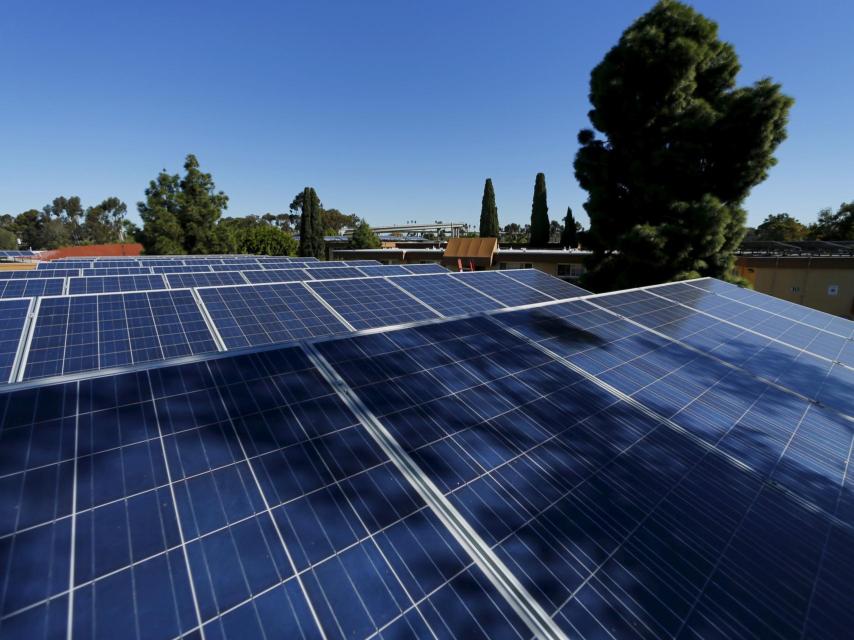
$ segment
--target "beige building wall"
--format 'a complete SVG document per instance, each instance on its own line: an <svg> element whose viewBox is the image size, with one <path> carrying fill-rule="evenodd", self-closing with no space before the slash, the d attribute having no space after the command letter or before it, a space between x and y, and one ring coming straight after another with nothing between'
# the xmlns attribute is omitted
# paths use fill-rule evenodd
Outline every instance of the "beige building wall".
<svg viewBox="0 0 854 640"><path fill-rule="evenodd" d="M752 283L755 290L796 303L854 320L854 258L749 257L739 257L737 264L740 275Z"/></svg>

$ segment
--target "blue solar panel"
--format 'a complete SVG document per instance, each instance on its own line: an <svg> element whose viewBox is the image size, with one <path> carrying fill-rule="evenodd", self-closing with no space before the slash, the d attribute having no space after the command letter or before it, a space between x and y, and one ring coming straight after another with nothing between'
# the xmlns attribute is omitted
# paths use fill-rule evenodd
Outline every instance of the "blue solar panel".
<svg viewBox="0 0 854 640"><path fill-rule="evenodd" d="M313 278L318 280L323 279L361 278L365 276L358 268L352 267L342 267L338 268L328 268L320 269L308 268L304 270Z"/></svg>
<svg viewBox="0 0 854 640"><path fill-rule="evenodd" d="M326 336L350 331L303 286L298 283L210 288L198 291L219 333L228 349L267 344L286 343L308 338Z"/></svg>
<svg viewBox="0 0 854 640"><path fill-rule="evenodd" d="M29 299L2 299L0 303L0 346L0 384L9 381L22 337L22 334L31 302Z"/></svg>
<svg viewBox="0 0 854 640"><path fill-rule="evenodd" d="M303 269L290 268L288 269L249 270L242 272L248 281L252 283L270 283L309 280L313 278Z"/></svg>
<svg viewBox="0 0 854 640"><path fill-rule="evenodd" d="M249 261L245 262L227 262L223 264L213 264L209 266L214 272L227 271L236 271L252 269L260 269L260 264L256 261Z"/></svg>
<svg viewBox="0 0 854 640"><path fill-rule="evenodd" d="M501 274L531 287L556 299L567 299L581 296L590 295L590 292L579 287L566 282L536 269L513 269L500 272Z"/></svg>
<svg viewBox="0 0 854 640"><path fill-rule="evenodd" d="M239 284L245 284L246 281L239 271L228 271L224 272L190 273L169 274L165 276L170 288L200 287Z"/></svg>
<svg viewBox="0 0 854 640"><path fill-rule="evenodd" d="M23 377L27 380L140 363L196 354L214 352L217 348L190 290L131 293L43 298L36 319Z"/></svg>
<svg viewBox="0 0 854 640"><path fill-rule="evenodd" d="M93 267L92 260L57 260L59 261L47 262L39 262L36 266L36 270L72 269Z"/></svg>
<svg viewBox="0 0 854 640"><path fill-rule="evenodd" d="M400 290L388 281L381 278L361 278L363 279L315 281L305 283L314 290L357 330L423 320L438 317L432 311Z"/></svg>
<svg viewBox="0 0 854 640"><path fill-rule="evenodd" d="M70 278L68 294L88 294L129 291L141 291L163 289L167 287L162 275L121 275L117 276L99 276Z"/></svg>
<svg viewBox="0 0 854 640"><path fill-rule="evenodd" d="M366 266L382 266L380 262L376 260L348 260L343 263L347 266L353 266L357 267Z"/></svg>
<svg viewBox="0 0 854 640"><path fill-rule="evenodd" d="M123 260L101 260L93 261L92 266L94 268L139 268L143 266L142 263L137 260L131 259L127 259ZM99 274L103 276L108 274Z"/></svg>
<svg viewBox="0 0 854 640"><path fill-rule="evenodd" d="M834 413L730 370L731 379L721 378L713 365L687 364L685 350L664 346L653 359L632 360L632 355L656 342L655 336L612 326L623 321L580 302L493 316L551 349L561 349L575 366L631 395L633 379L661 380L656 393L635 393L631 401L556 361L523 339L505 333L486 317L436 324L408 330L332 341L317 346L364 403L569 637L698 637L800 637L805 628L825 637L844 637L854 620L843 588L854 561L844 550L854 543L854 501L844 487L844 468L854 436L849 422Z"/></svg>
<svg viewBox="0 0 854 640"><path fill-rule="evenodd" d="M341 261L320 261L311 263L308 267L312 269L317 269L338 268L347 267L348 263Z"/></svg>
<svg viewBox="0 0 854 640"><path fill-rule="evenodd" d="M519 306L552 300L551 297L493 271L484 271L480 272L473 272L453 273L450 277L458 279L473 288L489 296L510 307Z"/></svg>
<svg viewBox="0 0 854 640"><path fill-rule="evenodd" d="M33 297L52 295L59 295L63 293L64 278L33 278L31 279L20 279L0 280L0 298L10 298Z"/></svg>
<svg viewBox="0 0 854 640"><path fill-rule="evenodd" d="M441 274L406 277L396 277L391 280L394 284L398 285L442 314L448 317L486 311L503 307L500 303L473 290L457 280L452 278L447 274Z"/></svg>
<svg viewBox="0 0 854 640"><path fill-rule="evenodd" d="M205 265L153 265L152 268L153 273L158 274L183 273L189 273L212 272L211 266Z"/></svg>
<svg viewBox="0 0 854 640"><path fill-rule="evenodd" d="M412 264L402 265L405 270L410 273L417 274L448 273L448 270L444 267L438 264L430 263L432 264Z"/></svg>
<svg viewBox="0 0 854 640"><path fill-rule="evenodd" d="M152 273L151 268L147 266L119 267L111 267L107 268L101 267L98 263L94 263L97 265L93 268L87 268L82 270L82 276L107 276L130 275L143 275Z"/></svg>
<svg viewBox="0 0 854 640"><path fill-rule="evenodd" d="M411 274L400 265L376 265L372 266L363 266L358 268L365 276L383 276L406 275Z"/></svg>
<svg viewBox="0 0 854 640"><path fill-rule="evenodd" d="M22 270L0 271L0 280L11 279L49 278L54 278L75 277L80 275L80 269L49 269L45 270Z"/></svg>
<svg viewBox="0 0 854 640"><path fill-rule="evenodd" d="M4 634L17 637L182 638L318 637L341 638L395 637L528 638L531 634L493 586L298 350L281 351L41 388L0 395L0 411L6 455L0 457L0 536L7 584L0 605Z"/></svg>

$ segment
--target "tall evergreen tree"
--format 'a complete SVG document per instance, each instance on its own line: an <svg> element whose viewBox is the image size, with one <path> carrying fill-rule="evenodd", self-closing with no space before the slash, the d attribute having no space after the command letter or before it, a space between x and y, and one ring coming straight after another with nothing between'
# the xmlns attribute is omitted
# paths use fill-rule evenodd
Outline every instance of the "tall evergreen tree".
<svg viewBox="0 0 854 640"><path fill-rule="evenodd" d="M493 185L491 178L487 178L485 182L480 219L479 232L480 237L499 237L498 211L495 200L495 195Z"/></svg>
<svg viewBox="0 0 854 640"><path fill-rule="evenodd" d="M586 284L595 290L629 287L701 275L723 277L731 273L733 251L743 237L745 213L741 205L752 187L764 180L775 161L772 154L783 139L792 99L782 94L780 86L765 78L749 87L735 88L739 63L733 46L718 39L717 25L688 6L674 0L662 0L625 31L618 42L592 72L590 84L591 123L606 139L597 139L593 130L582 130L577 137L581 146L574 161L575 175L589 195L585 206L591 222L584 241L594 251Z"/></svg>
<svg viewBox="0 0 854 640"><path fill-rule="evenodd" d="M536 177L532 204L531 227L529 245L532 247L544 247L548 244L549 238L550 227L548 215L547 193L544 173L538 173Z"/></svg>
<svg viewBox="0 0 854 640"><path fill-rule="evenodd" d="M571 207L568 207L564 223L564 227L561 236L560 242L563 247L574 248L578 246L578 238L576 222L572 213Z"/></svg>
<svg viewBox="0 0 854 640"><path fill-rule="evenodd" d="M136 204L143 222L142 241L145 253L151 255L178 255L186 253L184 246L184 233L179 220L179 211L178 196L180 185L180 176L168 174L164 169L155 180L150 181L149 186L145 191L146 201Z"/></svg>
<svg viewBox="0 0 854 640"><path fill-rule="evenodd" d="M218 242L215 229L224 209L227 209L228 197L222 191L216 192L211 174L201 172L197 158L191 153L186 158L184 166L186 173L180 184L180 191L178 195L178 220L183 230L185 251L190 254L206 254L216 252Z"/></svg>
<svg viewBox="0 0 854 640"><path fill-rule="evenodd" d="M324 258L324 246L322 222L321 218L322 206L314 188L306 186L302 193L297 195L291 205L291 210L300 210L300 240L298 254L303 257L316 257L320 260Z"/></svg>

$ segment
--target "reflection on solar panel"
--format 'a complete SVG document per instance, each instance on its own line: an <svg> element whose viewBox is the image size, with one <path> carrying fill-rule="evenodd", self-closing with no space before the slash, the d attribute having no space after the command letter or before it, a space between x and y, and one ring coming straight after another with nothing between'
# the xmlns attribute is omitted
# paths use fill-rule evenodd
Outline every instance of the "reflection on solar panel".
<svg viewBox="0 0 854 640"><path fill-rule="evenodd" d="M502 308L502 304L467 287L463 283L449 277L447 273L414 277L392 278L391 281L424 302L437 311L446 316L462 315Z"/></svg>
<svg viewBox="0 0 854 640"><path fill-rule="evenodd" d="M259 283L282 282L309 280L313 278L304 270L300 269L291 268L289 269L275 269L244 271L243 273L247 280L252 283Z"/></svg>
<svg viewBox="0 0 854 640"><path fill-rule="evenodd" d="M363 278L350 280L313 281L305 283L314 290L352 326L357 330L366 328L392 325L437 317L435 313L397 288L386 280L379 278Z"/></svg>
<svg viewBox="0 0 854 640"><path fill-rule="evenodd" d="M367 266L359 267L359 271L368 276L382 276L405 275L410 274L401 265L377 265L375 266Z"/></svg>
<svg viewBox="0 0 854 640"><path fill-rule="evenodd" d="M2 457L5 497L13 492L22 504L38 505L0 523L10 588L3 599L4 631L32 638L50 622L50 636L132 637L171 638L203 630L206 637L369 637L381 628L383 637L434 636L521 638L531 636L514 612L300 351L292 349L84 382L2 395L4 428L15 448ZM35 438L42 447L27 446Z"/></svg>
<svg viewBox="0 0 854 640"><path fill-rule="evenodd" d="M139 291L165 289L166 285L162 275L123 275L119 276L101 276L70 278L68 294L87 294L128 291Z"/></svg>
<svg viewBox="0 0 854 640"><path fill-rule="evenodd" d="M73 277L80 276L80 269L55 269L53 270L22 270L0 271L0 280L9 279L51 278L64 277Z"/></svg>
<svg viewBox="0 0 854 640"><path fill-rule="evenodd" d="M552 298L523 284L506 277L495 271L483 271L481 272L467 272L450 274L452 278L456 278L473 288L497 300L507 306L519 306L552 300Z"/></svg>
<svg viewBox="0 0 854 640"><path fill-rule="evenodd" d="M228 349L268 344L287 343L302 339L332 335L350 331L324 305L299 283L284 283L269 285L226 287L200 289L199 293L219 333Z"/></svg>
<svg viewBox="0 0 854 640"><path fill-rule="evenodd" d="M763 297L701 280L331 339L237 356L216 355L191 364L152 367L124 374L0 391L0 555L6 589L0 591L2 633L11 637L344 637L575 638L672 637L845 638L854 626L848 583L854 569L854 485L849 471L854 442L852 384L818 372L810 348L842 348L854 325L845 322L819 327L763 311ZM249 286L201 290L213 304L240 289L218 312L237 308L253 320L277 290L317 289L329 300L369 302L376 287L443 278L462 288L458 277L438 275L270 285L264 294ZM804 344L796 358L772 366L784 339ZM833 405L807 396L819 387L797 387L813 377L832 390ZM785 369L795 373L774 383L766 378ZM171 291L97 298L187 294ZM261 331L279 318L259 321Z"/></svg>
<svg viewBox="0 0 854 640"><path fill-rule="evenodd" d="M217 351L216 345L193 297L189 290L177 290L48 298L41 299L23 374L24 380L120 366Z"/></svg>
<svg viewBox="0 0 854 640"><path fill-rule="evenodd" d="M63 294L64 279L60 278L34 278L32 279L0 280L0 298L9 298L32 297ZM0 380L4 379L0 374Z"/></svg>
<svg viewBox="0 0 854 640"><path fill-rule="evenodd" d="M152 268L153 273L158 274L183 273L192 273L209 272L211 271L211 267L207 265L153 265Z"/></svg>
<svg viewBox="0 0 854 640"><path fill-rule="evenodd" d="M243 284L247 283L239 271L228 271L224 272L192 273L167 274L165 277L170 288L199 287L238 284Z"/></svg>
<svg viewBox="0 0 854 640"><path fill-rule="evenodd" d="M330 268L318 269L308 268L304 270L314 279L329 279L352 278L359 278L364 277L364 274L358 269L354 267L341 267L339 268Z"/></svg>
<svg viewBox="0 0 854 640"><path fill-rule="evenodd" d="M2 321L0 325L0 383L4 383L10 379L19 347L21 342L22 334L31 303L30 299L2 299L0 303L0 317ZM2 427L0 428L0 439L4 440Z"/></svg>
<svg viewBox="0 0 854 640"><path fill-rule="evenodd" d="M502 271L501 274L531 287L556 299L565 299L588 295L591 293L579 287L566 282L536 269L514 269Z"/></svg>
<svg viewBox="0 0 854 640"><path fill-rule="evenodd" d="M93 268L84 268L82 271L82 276L107 276L130 275L140 275L151 274L152 272L150 267L116 267L104 268L96 264L97 266Z"/></svg>
<svg viewBox="0 0 854 640"><path fill-rule="evenodd" d="M438 264L408 264L406 265L402 265L405 270L410 273L416 274L439 273L448 273L447 269Z"/></svg>

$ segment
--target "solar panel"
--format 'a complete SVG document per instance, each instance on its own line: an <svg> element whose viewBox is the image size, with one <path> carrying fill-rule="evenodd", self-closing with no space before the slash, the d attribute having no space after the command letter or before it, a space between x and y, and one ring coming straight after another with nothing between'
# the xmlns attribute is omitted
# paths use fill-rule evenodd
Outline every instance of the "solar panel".
<svg viewBox="0 0 854 640"><path fill-rule="evenodd" d="M305 283L314 290L356 330L405 323L438 317L435 313L402 291L386 280L379 278L364 278L360 279L317 281Z"/></svg>
<svg viewBox="0 0 854 640"><path fill-rule="evenodd" d="M73 268L89 268L93 266L91 260L56 260L58 261L46 262L40 262L36 264L36 270L72 269Z"/></svg>
<svg viewBox="0 0 854 640"><path fill-rule="evenodd" d="M3 485L0 527L7 589L0 605L4 633L18 636L185 637L362 637L438 636L524 638L531 634L511 608L300 351L291 349L259 354L0 395L6 453L0 460ZM33 506L11 515L6 509L12 499Z"/></svg>
<svg viewBox="0 0 854 640"><path fill-rule="evenodd" d="M412 277L395 277L391 281L424 302L437 311L446 316L464 315L470 313L475 313L504 307L501 303L477 292L455 279L449 277L447 273Z"/></svg>
<svg viewBox="0 0 854 640"><path fill-rule="evenodd" d="M0 271L0 280L10 279L53 278L75 277L80 276L80 269L53 269L51 270L20 270Z"/></svg>
<svg viewBox="0 0 854 640"><path fill-rule="evenodd" d="M20 345L24 328L31 304L31 299L1 299L0 304L0 317L2 321L0 325L0 385L10 379ZM2 431L0 431L0 438L2 438Z"/></svg>
<svg viewBox="0 0 854 640"><path fill-rule="evenodd" d="M92 268L131 268L135 267L137 268L142 267L142 263L137 260L131 259L125 259L121 260L101 260L93 261Z"/></svg>
<svg viewBox="0 0 854 640"><path fill-rule="evenodd" d="M330 279L353 278L360 278L365 276L357 267L341 267L339 268L328 268L320 269L308 268L304 270L314 279Z"/></svg>
<svg viewBox="0 0 854 640"><path fill-rule="evenodd" d="M68 374L217 351L216 345L190 290L176 290L81 296L70 296L41 299L23 372L23 380Z"/></svg>
<svg viewBox="0 0 854 640"><path fill-rule="evenodd" d="M252 261L250 262L227 262L223 264L214 264L210 265L211 270L216 272L221 271L231 271L253 269L259 269L261 265L256 261Z"/></svg>
<svg viewBox="0 0 854 640"><path fill-rule="evenodd" d="M309 264L309 268L313 269L317 269L338 268L347 267L349 263L342 261L319 261Z"/></svg>
<svg viewBox="0 0 854 640"><path fill-rule="evenodd" d="M353 266L357 267L366 266L382 266L380 262L376 260L349 260L345 261L345 266Z"/></svg>
<svg viewBox="0 0 854 640"><path fill-rule="evenodd" d="M189 273L168 274L164 276L168 283L170 288L200 287L237 284L245 284L246 281L239 271L227 271L225 272Z"/></svg>
<svg viewBox="0 0 854 640"><path fill-rule="evenodd" d="M407 272L415 274L440 273L448 273L448 270L444 267L438 264L430 263L432 264L413 264L401 265Z"/></svg>
<svg viewBox="0 0 854 640"><path fill-rule="evenodd" d="M319 337L348 332L348 328L342 323L300 283L285 283L283 284L210 288L198 291L219 333L228 349L267 344L286 343L308 338Z"/></svg>
<svg viewBox="0 0 854 640"><path fill-rule="evenodd" d="M212 270L210 266L206 265L155 265L151 267L153 273L158 274L183 273L190 273L211 272Z"/></svg>
<svg viewBox="0 0 854 640"><path fill-rule="evenodd" d="M243 274L250 283L259 283L282 282L309 280L313 278L303 269L289 268L291 269L281 269L251 270L243 271Z"/></svg>
<svg viewBox="0 0 854 640"><path fill-rule="evenodd" d="M70 278L68 294L88 294L113 292L153 290L166 288L166 284L162 275L121 275L117 276L99 276Z"/></svg>
<svg viewBox="0 0 854 640"><path fill-rule="evenodd" d="M365 276L383 276L404 275L408 275L411 273L399 265L377 265L373 266L363 266L358 268Z"/></svg>
<svg viewBox="0 0 854 640"><path fill-rule="evenodd" d="M536 269L512 269L499 272L501 274L531 287L556 299L567 299L581 296L590 295L590 292L579 287L566 282Z"/></svg>
<svg viewBox="0 0 854 640"><path fill-rule="evenodd" d="M497 300L507 306L519 306L552 300L551 297L493 271L484 271L480 272L470 272L454 273L450 275L471 287Z"/></svg>
<svg viewBox="0 0 854 640"><path fill-rule="evenodd" d="M614 334L607 328L623 321L581 302L496 315L495 319L547 346L563 346L573 367L556 360L521 336L504 333L489 319L477 318L336 341L317 345L358 397L511 570L536 601L569 637L633 637L638 630L653 637L698 636L720 633L726 637L800 636L804 629L823 630L817 635L844 636L854 616L839 606L845 598L834 582L854 565L854 557L835 567L822 561L832 539L830 555L838 563L853 540L854 509L838 509L843 481L841 470L852 443L850 423L831 412L742 376L718 383L706 366L684 366L684 353L664 347L652 361L630 358L655 336ZM657 394L630 395L633 378L662 380ZM607 365L594 356L615 353L622 363ZM818 590L822 606L808 605Z"/></svg>
<svg viewBox="0 0 854 640"><path fill-rule="evenodd" d="M151 268L147 266L121 267L111 267L107 268L101 267L98 263L94 263L97 265L93 268L86 268L82 270L82 276L86 277L91 276L107 276L130 275L144 275L152 273Z"/></svg>
<svg viewBox="0 0 854 640"><path fill-rule="evenodd" d="M58 295L63 293L64 278L34 278L32 279L18 279L0 280L0 298L10 298L33 297L49 295ZM0 380L3 379L1 372L0 374Z"/></svg>

